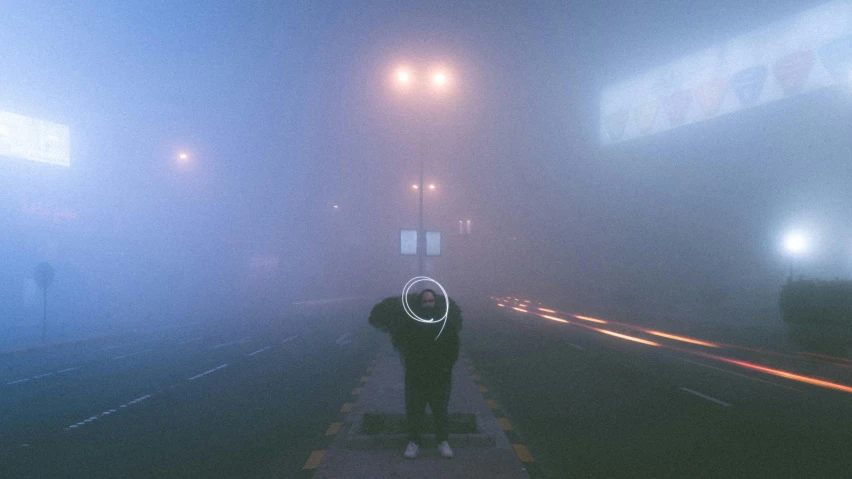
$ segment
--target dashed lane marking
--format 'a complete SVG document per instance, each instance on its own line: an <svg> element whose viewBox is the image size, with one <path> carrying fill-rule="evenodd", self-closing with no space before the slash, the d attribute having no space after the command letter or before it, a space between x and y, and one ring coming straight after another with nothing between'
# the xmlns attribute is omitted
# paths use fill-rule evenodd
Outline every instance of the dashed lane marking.
<svg viewBox="0 0 852 479"><path fill-rule="evenodd" d="M6 385L10 385L22 383L37 379L48 377L59 374L69 371L77 369L75 366L71 368L67 368L59 371L41 374L27 378L20 379L12 381L6 383Z"/></svg>
<svg viewBox="0 0 852 479"><path fill-rule="evenodd" d="M227 367L229 365L226 363L217 367L204 372L189 378L187 379L190 381L194 380L206 375L214 372L223 368Z"/></svg>
<svg viewBox="0 0 852 479"><path fill-rule="evenodd" d="M700 397L707 400L726 407L730 407L732 405L727 403L711 397L701 393L685 387L681 387L680 389Z"/></svg>
<svg viewBox="0 0 852 479"><path fill-rule="evenodd" d="M214 346L210 349L215 349L219 348L233 345L241 343L248 341L248 337L238 340L234 341L220 344Z"/></svg>
<svg viewBox="0 0 852 479"><path fill-rule="evenodd" d="M134 356L148 352L153 351L153 349L147 349L145 350L140 351L133 353L127 354L112 358L112 360L116 360Z"/></svg>
<svg viewBox="0 0 852 479"><path fill-rule="evenodd" d="M582 351L586 351L584 350L586 349L581 346L571 343L569 343L569 345L576 349Z"/></svg>
<svg viewBox="0 0 852 479"><path fill-rule="evenodd" d="M505 431L513 430L513 427L507 418L497 418L498 421L502 429Z"/></svg>
<svg viewBox="0 0 852 479"><path fill-rule="evenodd" d="M267 347L260 349L249 354L246 356L253 356L267 350L271 348L271 346L267 346Z"/></svg>
<svg viewBox="0 0 852 479"><path fill-rule="evenodd" d="M281 343L285 343L297 337L298 337L298 335L294 335L292 336L287 338L281 341Z"/></svg>

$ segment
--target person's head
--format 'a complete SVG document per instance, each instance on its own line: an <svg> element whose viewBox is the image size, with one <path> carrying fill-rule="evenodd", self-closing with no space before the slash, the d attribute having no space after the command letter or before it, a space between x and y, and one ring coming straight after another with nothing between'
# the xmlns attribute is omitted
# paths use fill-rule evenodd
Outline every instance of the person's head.
<svg viewBox="0 0 852 479"><path fill-rule="evenodd" d="M436 306L436 293L431 289L424 289L419 295L419 303L421 308L428 310L434 309Z"/></svg>

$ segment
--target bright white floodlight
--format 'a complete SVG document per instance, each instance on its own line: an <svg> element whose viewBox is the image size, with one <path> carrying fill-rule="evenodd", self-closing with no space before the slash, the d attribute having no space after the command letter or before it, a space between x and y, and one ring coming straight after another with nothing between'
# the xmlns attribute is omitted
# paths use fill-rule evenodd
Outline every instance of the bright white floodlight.
<svg viewBox="0 0 852 479"><path fill-rule="evenodd" d="M788 234L784 242L785 249L790 253L797 254L801 253L805 251L807 247L807 241L805 237L802 233L798 232L793 232Z"/></svg>

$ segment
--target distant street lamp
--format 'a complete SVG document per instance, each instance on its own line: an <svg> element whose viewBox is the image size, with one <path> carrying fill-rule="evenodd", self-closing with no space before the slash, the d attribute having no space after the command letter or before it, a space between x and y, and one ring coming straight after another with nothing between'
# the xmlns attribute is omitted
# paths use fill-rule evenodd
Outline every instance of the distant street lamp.
<svg viewBox="0 0 852 479"><path fill-rule="evenodd" d="M795 256L799 255L806 251L808 244L807 239L803 233L796 231L788 233L784 240L784 246L790 258L790 272L789 281L793 281L793 264Z"/></svg>
<svg viewBox="0 0 852 479"><path fill-rule="evenodd" d="M413 188L419 191L419 217L417 237L418 274L423 275L423 264L425 253L425 235L423 225L423 172L424 166L423 151L418 151L420 158L419 184L413 185ZM416 75L408 67L401 67L396 70L394 77L395 83L399 89L410 90L416 82ZM445 90L449 87L450 77L448 73L442 69L437 69L430 74L432 89L441 91ZM417 85L416 91L421 101L425 98L426 89L421 85ZM421 137L419 142L422 150L423 141L422 136L424 133L421 128L418 133ZM430 190L435 190L435 185L431 184L429 186ZM421 103L420 108L424 107Z"/></svg>

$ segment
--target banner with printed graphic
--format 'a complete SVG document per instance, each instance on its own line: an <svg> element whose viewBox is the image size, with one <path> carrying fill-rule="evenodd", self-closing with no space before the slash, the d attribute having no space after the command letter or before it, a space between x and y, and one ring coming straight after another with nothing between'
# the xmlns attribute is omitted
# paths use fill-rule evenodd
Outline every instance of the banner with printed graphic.
<svg viewBox="0 0 852 479"><path fill-rule="evenodd" d="M600 136L602 143L609 144L633 139L774 101L803 92L843 83L852 84L852 0L838 0L807 11L759 30L678 60L627 81L605 89L602 94L600 110Z"/></svg>
<svg viewBox="0 0 852 479"><path fill-rule="evenodd" d="M67 126L49 122L9 112L0 111L0 156L12 157L64 166L70 166L70 132Z"/></svg>

